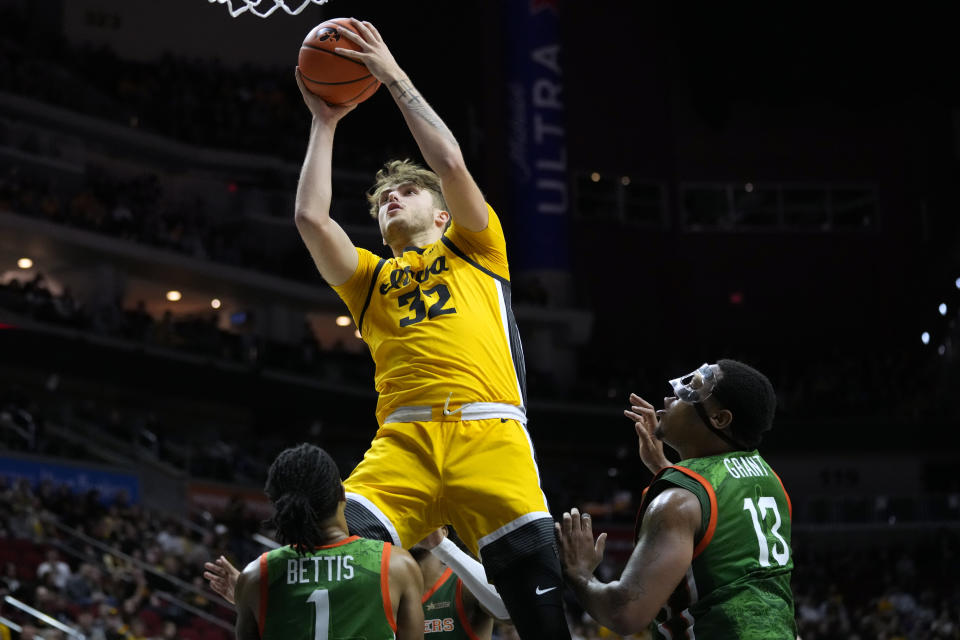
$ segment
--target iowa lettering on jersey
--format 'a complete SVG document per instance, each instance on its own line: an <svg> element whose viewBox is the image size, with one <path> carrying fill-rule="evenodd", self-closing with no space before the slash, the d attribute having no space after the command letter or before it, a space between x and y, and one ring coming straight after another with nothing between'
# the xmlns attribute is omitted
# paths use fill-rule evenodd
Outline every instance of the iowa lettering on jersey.
<svg viewBox="0 0 960 640"><path fill-rule="evenodd" d="M439 316L456 313L456 309L452 304L450 291L446 284L438 283L429 288L421 289L420 284L426 282L430 277L449 270L445 256L439 256L423 270L413 271L409 266L392 270L389 276L389 282L380 285L379 291L383 296L394 290L400 290L412 281L419 283L414 288L398 296L397 301L400 308L410 314L399 320L399 327L408 327L419 323L426 319L432 319Z"/></svg>
<svg viewBox="0 0 960 640"><path fill-rule="evenodd" d="M454 620L451 618L444 618L440 619L428 619L424 621L424 634L442 632L454 631Z"/></svg>
<svg viewBox="0 0 960 640"><path fill-rule="evenodd" d="M353 556L348 555L344 556L321 556L294 558L287 561L286 581L288 585L314 583L324 580L330 582L353 579L354 575Z"/></svg>
<svg viewBox="0 0 960 640"><path fill-rule="evenodd" d="M389 275L389 282L380 285L379 291L384 296L392 290L397 290L403 288L412 281L422 284L432 275L438 275L445 271L449 271L445 256L439 256L428 266L423 270L413 271L410 266L393 269Z"/></svg>

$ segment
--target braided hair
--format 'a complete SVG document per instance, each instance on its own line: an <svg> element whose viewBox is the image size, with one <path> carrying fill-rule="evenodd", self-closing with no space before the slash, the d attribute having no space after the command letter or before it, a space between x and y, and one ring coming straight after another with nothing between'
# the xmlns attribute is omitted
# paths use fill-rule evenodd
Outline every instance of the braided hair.
<svg viewBox="0 0 960 640"><path fill-rule="evenodd" d="M279 454L269 469L264 490L274 505L276 514L266 523L276 528L280 543L292 545L299 553L309 552L321 543L320 524L334 514L342 494L339 470L331 456L321 448L304 442L298 446L286 449Z"/></svg>

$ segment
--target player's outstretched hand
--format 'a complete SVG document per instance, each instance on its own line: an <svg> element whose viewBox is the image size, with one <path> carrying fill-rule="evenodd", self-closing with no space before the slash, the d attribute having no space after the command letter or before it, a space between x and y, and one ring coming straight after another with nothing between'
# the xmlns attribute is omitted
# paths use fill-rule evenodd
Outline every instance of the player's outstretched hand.
<svg viewBox="0 0 960 640"><path fill-rule="evenodd" d="M561 523L555 523L555 527L559 535L561 550L561 559L565 572L572 581L581 582L589 581L597 567L603 558L607 534L602 532L594 542L591 517L588 513L581 514L577 508L573 508L568 512L563 512Z"/></svg>
<svg viewBox="0 0 960 640"><path fill-rule="evenodd" d="M235 590L240 571L235 568L224 556L220 556L213 563L209 562L205 563L203 576L208 582L211 589L230 603L235 605Z"/></svg>
<svg viewBox="0 0 960 640"><path fill-rule="evenodd" d="M350 24L357 32L356 34L345 28L340 31L341 35L359 46L361 51L355 51L343 48L336 48L334 52L351 59L363 63L378 80L385 84L389 83L400 78L403 73L377 29L369 22L350 18Z"/></svg>
<svg viewBox="0 0 960 640"><path fill-rule="evenodd" d="M306 105L314 117L324 123L334 125L348 113L356 108L357 104L347 105L330 105L321 98L308 90L305 85L299 67L295 67L295 78Z"/></svg>
<svg viewBox="0 0 960 640"><path fill-rule="evenodd" d="M648 469L655 474L670 464L664 453L663 442L654 434L659 423L656 411L652 404L635 394L630 395L631 408L624 411L624 415L633 422L638 437L640 458Z"/></svg>

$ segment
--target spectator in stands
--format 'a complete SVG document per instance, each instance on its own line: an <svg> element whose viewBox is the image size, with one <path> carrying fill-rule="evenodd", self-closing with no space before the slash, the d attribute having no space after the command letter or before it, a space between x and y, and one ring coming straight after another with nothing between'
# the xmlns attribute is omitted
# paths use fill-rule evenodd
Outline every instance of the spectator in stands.
<svg viewBox="0 0 960 640"><path fill-rule="evenodd" d="M106 640L106 633L105 626L102 619L94 617L93 613L89 611L85 611L79 614L77 622L77 630L85 636L86 640Z"/></svg>
<svg viewBox="0 0 960 640"><path fill-rule="evenodd" d="M60 559L59 552L55 549L50 549L46 555L46 560L37 567L37 577L42 580L50 573L50 580L55 587L60 590L64 590L71 575L71 571L69 565Z"/></svg>
<svg viewBox="0 0 960 640"><path fill-rule="evenodd" d="M950 608L945 602L942 607L938 618L931 623L930 630L933 638L942 639L950 638L955 639L960 636L960 631L956 622L957 618L956 613L951 619L951 613Z"/></svg>
<svg viewBox="0 0 960 640"><path fill-rule="evenodd" d="M9 561L5 564L2 577L0 577L0 596L8 594L18 598L22 583L18 576L17 566L13 561Z"/></svg>
<svg viewBox="0 0 960 640"><path fill-rule="evenodd" d="M69 598L71 602L84 605L90 604L93 600L100 581L100 573L98 569L92 565L84 562L76 573L75 573L67 580L65 588L65 595Z"/></svg>

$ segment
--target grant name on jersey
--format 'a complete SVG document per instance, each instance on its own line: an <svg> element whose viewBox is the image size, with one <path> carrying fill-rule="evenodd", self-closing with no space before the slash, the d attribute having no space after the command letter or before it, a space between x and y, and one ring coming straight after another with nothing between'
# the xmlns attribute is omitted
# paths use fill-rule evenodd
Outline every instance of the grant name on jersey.
<svg viewBox="0 0 960 640"><path fill-rule="evenodd" d="M352 579L354 575L354 569L352 565L353 557L349 555L343 556L319 556L295 558L287 561L286 583L290 585L295 584L305 584L322 580L329 582Z"/></svg>
<svg viewBox="0 0 960 640"><path fill-rule="evenodd" d="M770 475L767 471L759 455L744 456L724 458L723 463L730 475L735 478L754 477L762 477Z"/></svg>

